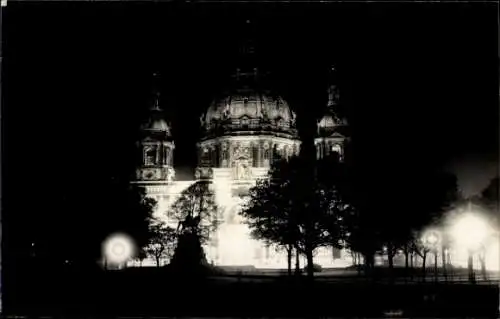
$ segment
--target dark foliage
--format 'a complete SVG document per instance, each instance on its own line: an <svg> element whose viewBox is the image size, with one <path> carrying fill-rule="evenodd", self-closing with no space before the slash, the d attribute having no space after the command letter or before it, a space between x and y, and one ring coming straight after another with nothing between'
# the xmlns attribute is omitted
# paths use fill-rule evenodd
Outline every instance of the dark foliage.
<svg viewBox="0 0 500 319"><path fill-rule="evenodd" d="M377 162L378 170L374 167L369 170L353 170L349 173L351 184L349 199L356 209L355 214L351 215L347 223L348 232L347 245L351 250L363 253L366 265L373 267L374 253L381 252L384 247L389 259L389 265L392 266L392 259L399 249L405 249L406 245L414 240L423 229L440 221L444 213L452 209L460 196L455 176L445 171L429 167L423 164L415 170L404 169L400 164L392 161L387 163ZM398 170L402 174L397 174Z"/></svg>
<svg viewBox="0 0 500 319"><path fill-rule="evenodd" d="M193 276L206 274L210 272L210 268L207 262L204 250L202 245L209 241L213 233L217 228L219 224L219 209L215 201L215 194L212 188L212 183L205 181L198 181L182 192L180 197L174 204L171 210L172 217L179 224L176 230L177 238L177 244L169 269L177 273L194 275Z"/></svg>
<svg viewBox="0 0 500 319"><path fill-rule="evenodd" d="M343 233L345 229L342 225L342 221L347 215L352 213L351 206L345 201L336 185L342 181L341 175L342 164L338 162L338 159L328 158L311 162L308 158L298 156L287 159L276 160L273 165L269 179L261 181L251 190L251 200L247 206L241 213L252 230L253 236L279 246L286 247L290 246L296 248L300 253L305 254L311 267L307 267L309 276L313 276L313 253L318 248L324 246L342 247Z"/></svg>
<svg viewBox="0 0 500 319"><path fill-rule="evenodd" d="M499 183L499 177L497 176L491 180L487 187L481 192L481 202L484 204L488 211L490 216L494 218L496 217L498 222L499 206L499 198L500 194Z"/></svg>
<svg viewBox="0 0 500 319"><path fill-rule="evenodd" d="M172 258L177 241L177 235L175 229L166 225L163 223L155 223L151 228L151 237L149 242L147 246L142 249L141 252L145 252L149 256L154 258L158 267L160 266L162 260L165 258L169 259Z"/></svg>
<svg viewBox="0 0 500 319"><path fill-rule="evenodd" d="M56 218L57 223L49 224L46 230L50 238L45 248L34 252L36 256L50 255L51 263L58 264L66 260L72 263L92 265L102 256L102 242L113 233L124 233L133 238L138 248L141 249L147 245L151 236L150 226L152 221L152 211L156 204L154 200L146 197L143 189L124 183L116 183L105 185L96 185L92 191L88 190L84 193L76 192L62 198L54 208L55 213L52 217Z"/></svg>
<svg viewBox="0 0 500 319"><path fill-rule="evenodd" d="M201 242L205 243L209 240L212 233L217 229L219 222L219 208L216 203L215 198L215 193L212 188L213 186L209 181L197 181L182 192L180 196L172 206L169 212L172 219L178 223L177 231L179 236L187 232L196 234Z"/></svg>

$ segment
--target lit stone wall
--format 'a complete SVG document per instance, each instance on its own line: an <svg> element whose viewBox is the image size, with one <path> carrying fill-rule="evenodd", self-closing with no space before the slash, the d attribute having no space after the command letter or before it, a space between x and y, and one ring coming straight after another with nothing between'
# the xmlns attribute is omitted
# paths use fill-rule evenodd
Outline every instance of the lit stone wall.
<svg viewBox="0 0 500 319"><path fill-rule="evenodd" d="M222 209L222 223L212 241L207 248L207 256L214 264L232 266L252 265L258 267L286 267L286 255L280 256L272 249L267 249L264 243L251 238L250 231L241 218L239 212L244 204L250 188L254 186L258 179L266 177L272 162L277 156L288 157L298 154L300 147L300 140L263 135L249 135L247 136L226 136L203 141L198 144L199 156L199 168L211 167L213 172L211 176L218 206Z"/></svg>
<svg viewBox="0 0 500 319"><path fill-rule="evenodd" d="M300 147L300 140L262 135L253 135L249 136L230 136L207 140L199 143L198 144L199 167L230 168L238 169L238 165L243 165L256 168L269 168L273 158L277 154L283 157L289 157L293 155L298 155Z"/></svg>
<svg viewBox="0 0 500 319"><path fill-rule="evenodd" d="M254 266L258 268L287 268L287 253L283 251L277 251L272 247L267 247L265 243L251 238L250 231L238 214L247 199L248 192L258 179L266 177L273 159L278 155L287 157L298 154L300 147L300 141L286 138L253 135L255 136L236 136L224 137L203 141L198 144L199 158L198 178L202 176L211 178L217 204L220 209L222 223L204 248L208 261L218 266ZM169 209L184 191L196 181L173 181L163 184L146 183L147 194L159 202L154 217L166 222L173 227L177 227L177 221L169 220L168 215ZM332 248L321 248L316 251L314 262L324 267L341 267L349 265L345 252L341 254L341 258L334 260ZM154 265L154 261L150 259L143 261L142 266ZM305 266L305 258L300 257L301 265ZM137 261L131 264L137 265Z"/></svg>
<svg viewBox="0 0 500 319"><path fill-rule="evenodd" d="M285 251L276 251L273 247L267 248L265 243L251 238L250 231L238 213L245 202L245 197L240 197L241 193L255 185L256 179L252 179L245 184L233 183L231 170L227 168L214 169L213 187L217 204L222 211L222 222L216 233L212 235L211 241L204 246L208 261L218 266L254 266L258 268L287 268L287 257ZM147 186L148 194L160 202L153 215L173 227L177 227L177 221L169 220L167 213L170 207L179 197L182 192L196 181L179 181L159 187ZM334 260L332 248L321 248L316 251L315 262L323 267L344 267L350 265L350 259L344 251L339 259ZM142 266L153 266L156 262L152 259L143 260ZM266 176L267 169L256 169L254 174L260 176ZM300 257L301 265L305 265L305 257ZM130 265L138 265L138 262L134 262ZM169 263L165 259L164 264Z"/></svg>

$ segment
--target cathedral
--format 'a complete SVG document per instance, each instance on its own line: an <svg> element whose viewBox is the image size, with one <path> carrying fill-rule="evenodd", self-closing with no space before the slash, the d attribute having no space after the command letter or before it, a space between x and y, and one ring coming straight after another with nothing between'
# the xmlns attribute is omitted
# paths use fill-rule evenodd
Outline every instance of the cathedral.
<svg viewBox="0 0 500 319"><path fill-rule="evenodd" d="M250 188L255 185L256 181L267 176L271 163L276 156L287 157L299 154L301 143L296 124L296 114L284 98L276 93L266 80L266 73L244 59L241 63L234 73L229 85L223 89L201 115L199 119L202 133L197 144L198 162L192 181L176 181L173 160L175 149L175 138L171 133L171 124L163 117L158 92L151 106L148 118L141 128L142 136L138 144L142 157L142 164L137 168L134 183L144 187L149 197L154 198L157 202L155 217L177 228L177 224L169 219L169 209L184 190L197 181L209 180L213 189L217 206L221 209L221 223L204 249L209 262L218 266L253 266L257 268L286 268L287 259L285 253L279 252L252 238L246 225L238 214L247 197ZM343 159L345 144L348 140L343 131L347 124L345 119L338 116L339 96L338 88L335 82L335 71L332 67L330 83L325 83L325 95L328 94L328 101L323 116L317 122L317 134L315 139L316 157L326 156L332 152L337 152ZM317 252L314 262L324 267L346 266L345 257L329 248L325 248Z"/></svg>

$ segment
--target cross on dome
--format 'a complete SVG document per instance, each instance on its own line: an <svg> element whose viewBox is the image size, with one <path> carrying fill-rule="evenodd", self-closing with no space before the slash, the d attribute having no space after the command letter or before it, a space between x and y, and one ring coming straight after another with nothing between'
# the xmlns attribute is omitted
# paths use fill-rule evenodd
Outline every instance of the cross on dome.
<svg viewBox="0 0 500 319"><path fill-rule="evenodd" d="M159 91L156 91L154 94L154 99L153 104L151 108L151 110L153 110L160 111L161 109L159 103L160 99L160 95L161 95Z"/></svg>
<svg viewBox="0 0 500 319"><path fill-rule="evenodd" d="M160 96L161 94L159 88L159 79L160 77L158 72L153 72L152 87L152 91L153 99L152 104L150 109L153 110L157 111L161 110L160 103Z"/></svg>

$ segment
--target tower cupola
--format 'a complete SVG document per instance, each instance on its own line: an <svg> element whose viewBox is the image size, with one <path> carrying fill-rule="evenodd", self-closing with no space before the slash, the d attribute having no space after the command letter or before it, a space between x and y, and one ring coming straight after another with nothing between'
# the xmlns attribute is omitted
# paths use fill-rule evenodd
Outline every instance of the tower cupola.
<svg viewBox="0 0 500 319"><path fill-rule="evenodd" d="M165 120L163 111L160 104L159 74L154 72L153 79L153 90L147 117L141 126L141 138L138 143L138 147L142 155L142 159L140 167L136 170L136 180L145 183L167 183L172 180L174 176L173 161L173 153L175 146L172 136L169 123Z"/></svg>
<svg viewBox="0 0 500 319"><path fill-rule="evenodd" d="M344 153L344 147L347 139L346 134L346 129L348 125L347 121L343 115L341 108L344 106L341 104L338 83L338 74L335 66L331 66L329 71L328 82L327 97L328 97L325 110L322 117L317 122L317 136L315 140L316 149L318 158L329 156L332 152L336 152L342 160Z"/></svg>

